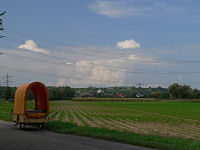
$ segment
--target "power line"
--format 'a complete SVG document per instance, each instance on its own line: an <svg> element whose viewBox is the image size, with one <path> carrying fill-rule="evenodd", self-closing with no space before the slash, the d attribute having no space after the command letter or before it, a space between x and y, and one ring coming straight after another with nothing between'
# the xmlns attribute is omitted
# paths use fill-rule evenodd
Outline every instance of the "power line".
<svg viewBox="0 0 200 150"><path fill-rule="evenodd" d="M70 61L71 62L70 58L66 58L66 57L59 57L54 55L50 55L50 54L43 54L43 53L40 53L41 56L52 57L52 58L61 59L61 60ZM25 51L23 49L20 49L20 48L15 48L15 47L12 47L8 45L5 45L5 44L1 44L1 46L7 47L6 47L15 50ZM8 53L7 51L3 51L4 53ZM14 55L14 54L10 54L10 55ZM20 56L19 54L18 56ZM15 54L16 55L16 54ZM23 57L23 56L22 56Z"/></svg>
<svg viewBox="0 0 200 150"><path fill-rule="evenodd" d="M140 89L142 85L143 85L145 84L140 82L136 84L136 86L137 84Z"/></svg>
<svg viewBox="0 0 200 150"><path fill-rule="evenodd" d="M38 39L41 41L48 43L53 43L59 45L64 45L68 46L81 47L81 46L76 44L68 43L63 42L50 39L46 38L47 37L43 37L36 35L34 35L29 33L21 32L8 28L6 28L6 32L20 36L25 38L30 37Z"/></svg>
<svg viewBox="0 0 200 150"><path fill-rule="evenodd" d="M186 72L169 71L165 72L167 71L133 71L125 70L126 68L124 69L123 67L122 69L124 70L119 70L114 69L110 68L106 68L106 69L114 72L115 71L119 71L131 74L145 74L149 75L147 74L157 75L155 74L162 75L174 75L179 74L177 75L182 74L200 74L200 71ZM33 58L29 57L29 58L23 56L12 54L8 54L8 55L16 57L14 56L17 56L23 58L36 60L39 61L47 62L53 64L58 65L56 64L62 65L68 68L70 67L74 67L72 65L68 66L67 65L66 63L56 62L54 61L52 62L48 60L47 61L42 59L37 58ZM98 66L102 66L100 63ZM121 67L119 67L120 69L121 69Z"/></svg>
<svg viewBox="0 0 200 150"><path fill-rule="evenodd" d="M115 71L119 71L131 74L142 74L149 75L147 74L151 75L150 74L154 75L158 74L159 75L174 75L178 74L178 75L182 74L180 75L185 74L200 74L200 72L199 71L189 72L174 72L170 71L172 72L168 71L169 72L163 71L149 71L151 72L145 71L134 71L124 70L128 68L124 68L118 67L119 69L123 69L121 70L109 68L106 68L106 69L114 72ZM74 67L76 66L72 65L68 65L65 63L63 63L55 61L45 60L37 58L27 57L15 54L10 53L8 52L4 52L4 56L5 55L11 56L16 58L16 56L20 58L31 59L43 62L46 62L57 65L62 65L67 68ZM97 66L105 66L101 64L100 64ZM50 57L52 57L51 55ZM54 56L53 58L55 58ZM108 67L107 65L106 67Z"/></svg>
<svg viewBox="0 0 200 150"><path fill-rule="evenodd" d="M62 75L57 75L46 73L44 73L33 71L23 69L11 68L10 68L0 65L1 67L6 69L18 71L22 72L35 74L45 76L51 77L64 78L68 80L70 79L83 80L96 82L103 81L101 80L87 79L88 78L75 77L67 76L69 77ZM115 81L117 82L113 81L108 81L110 80L104 82L106 82L119 84L123 84L125 82L121 82ZM135 84L136 83L131 83L131 84ZM130 82L126 82L128 83L130 84Z"/></svg>
<svg viewBox="0 0 200 150"><path fill-rule="evenodd" d="M5 79L5 81L1 83L4 84L5 84L7 88L10 87L10 83L13 83L13 81L9 79L14 76L10 76L7 72L6 76L5 76L1 78Z"/></svg>
<svg viewBox="0 0 200 150"><path fill-rule="evenodd" d="M156 59L152 60L137 60L137 62L140 62L145 63L143 62L150 63L171 63L188 64L196 64L200 63L200 61L182 60L165 59ZM200 72L196 71L197 72L168 72L170 71L166 72L162 71L163 72L155 72L139 71L134 71L124 70L120 70L109 68L110 69L106 68L109 70L114 71L122 71L127 73L140 74L157 74L162 75L179 74L199 74ZM41 42L42 40L47 42L48 43L52 42L52 43L60 44L63 42L54 41L53 43L52 41L48 39L42 39L40 36L41 40L40 38ZM56 58L56 59L60 59L67 60L67 58L55 56L54 55L50 55L49 57ZM96 64L99 66L107 66L108 68L108 65ZM64 63L58 62L54 63L57 64L63 64L64 66ZM37 58L36 60L43 61L41 60ZM18 39L14 40L16 41L20 40ZM81 78L82 81L85 78ZM75 45L77 47L81 47L76 45ZM67 43L63 43L63 45L65 44ZM105 55L103 56L107 56L109 55ZM18 57L22 57L24 56L20 56ZM116 67L120 68L117 66L116 66ZM49 55L44 55L47 56ZM55 62L50 62L53 63ZM56 48L55 46L54 48ZM11 55L13 55L12 53ZM25 56L24 58L26 58ZM128 83L130 83L129 81Z"/></svg>
<svg viewBox="0 0 200 150"><path fill-rule="evenodd" d="M8 33L15 34L19 36L26 37L24 38L29 37L36 37L34 38L39 39L40 43L42 41L48 43L48 44L51 43L55 43L59 45L68 45L66 46L72 45L73 47L80 48L84 48L79 45L75 44L70 44L63 42L53 40L49 39L39 36L28 33L27 33L16 31L12 29L6 28ZM167 59L154 59L152 60L137 60L137 62L141 62L156 63L173 63L186 64L190 63L192 64L196 63L200 63L200 61L196 60L183 60ZM121 56L119 57L114 57L114 55L106 55L108 54L104 55L95 53L96 56L100 56L112 58L121 58ZM73 52L75 52L75 51L80 53L91 54L91 51L89 52L86 51L86 52L81 51L77 49L73 49ZM62 49L58 49L60 48L54 46L52 47L60 50L64 50ZM15 41L19 41L19 39L15 38L14 39ZM51 46L53 45L51 44L50 44ZM20 41L22 40L21 38ZM69 50L71 49L66 49Z"/></svg>
<svg viewBox="0 0 200 150"><path fill-rule="evenodd" d="M183 60L167 59L160 59L152 58L154 59L146 60L142 60L136 59L135 61L133 60L126 59L127 62L142 63L160 64L199 64L200 62L199 60ZM73 63L77 61L71 57L69 58L56 56L54 55L41 54L39 55L43 55L59 59L71 61L70 62L72 61ZM95 56L92 57L102 56L106 58L111 58L109 59L113 58L114 59L127 58L127 56L121 57L123 56L119 56L113 57L113 54L112 56L108 55L96 54L95 52ZM5 39L10 41L9 37L6 37ZM79 52L79 54L84 52L82 51L77 51ZM86 54L91 54L91 52L86 52ZM56 49L54 48L58 49L60 48L54 47L52 48ZM73 52L78 50L75 49L75 51L73 48ZM13 48L14 47L6 46L7 47ZM107 66L109 65L105 65L103 66ZM63 52L63 49L59 49L62 50ZM71 49L66 49L69 50ZM88 56L90 55L85 55ZM119 66L114 66L117 67ZM12 39L11 41L13 41ZM16 41L15 39L14 41ZM14 49L16 49L15 47Z"/></svg>
<svg viewBox="0 0 200 150"><path fill-rule="evenodd" d="M3 68L5 68L9 70L13 70L21 72L29 73L39 75L50 77L62 78L68 80L73 79L81 81L89 81L90 83L87 84L93 84L92 82L103 82L101 81L114 84L119 84L124 85L122 84L131 85L137 85L141 86L142 85L147 85L154 84L156 83L144 82L131 82L113 81L107 80L91 79L79 77L74 77L62 75L57 75L46 73L39 72L35 71L26 70L24 69L10 68L0 65ZM199 86L200 82L191 82L185 83L179 82L179 84L198 84ZM158 84L165 85L169 85L173 83L176 83L172 81L173 82L166 82L160 83ZM84 84L83 82L82 84Z"/></svg>

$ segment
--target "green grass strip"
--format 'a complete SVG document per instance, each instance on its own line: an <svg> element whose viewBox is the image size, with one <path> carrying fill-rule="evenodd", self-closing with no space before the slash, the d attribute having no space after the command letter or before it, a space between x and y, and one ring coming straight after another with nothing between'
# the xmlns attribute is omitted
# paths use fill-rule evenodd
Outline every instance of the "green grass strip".
<svg viewBox="0 0 200 150"><path fill-rule="evenodd" d="M12 108L13 110L13 104L14 103L10 102L4 100L0 100L0 120L9 121L10 119L10 112Z"/></svg>
<svg viewBox="0 0 200 150"><path fill-rule="evenodd" d="M75 124L62 122L60 121L51 121L47 123L46 122L45 126L48 130L60 133L71 134L72 134L91 137L104 139L119 142L124 143L141 146L156 148L164 150L200 150L200 141L189 140L185 139L177 138L173 138L157 136L150 136L152 135L145 136L131 132L123 132L114 130L110 130L105 128L83 127L79 126Z"/></svg>
<svg viewBox="0 0 200 150"><path fill-rule="evenodd" d="M84 120L82 119L84 118L82 118L78 115L76 111L72 110L74 114L84 125L85 126L89 126L87 122Z"/></svg>
<svg viewBox="0 0 200 150"><path fill-rule="evenodd" d="M64 109L60 112L60 114L58 118L59 121L62 121L65 116Z"/></svg>
<svg viewBox="0 0 200 150"><path fill-rule="evenodd" d="M69 122L71 123L75 123L75 122L72 115L70 111L68 109L67 113L68 119L69 117Z"/></svg>
<svg viewBox="0 0 200 150"><path fill-rule="evenodd" d="M56 110L58 111L53 112L51 116L50 117L49 116L50 120L54 118L54 116L56 116L60 110Z"/></svg>

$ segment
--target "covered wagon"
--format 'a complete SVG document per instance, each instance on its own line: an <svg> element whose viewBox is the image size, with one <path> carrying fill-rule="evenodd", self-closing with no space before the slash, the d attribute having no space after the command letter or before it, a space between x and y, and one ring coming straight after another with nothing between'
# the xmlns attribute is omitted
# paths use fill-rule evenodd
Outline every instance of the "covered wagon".
<svg viewBox="0 0 200 150"><path fill-rule="evenodd" d="M20 130L22 125L39 125L42 127L47 120L48 122L49 106L49 100L48 91L46 87L43 83L39 82L32 82L34 83L27 84L23 84L16 89L14 103L13 112L11 112L11 119L14 123L15 122L16 125ZM27 109L27 100L28 94L30 91L31 89L34 96L34 109L30 110Z"/></svg>

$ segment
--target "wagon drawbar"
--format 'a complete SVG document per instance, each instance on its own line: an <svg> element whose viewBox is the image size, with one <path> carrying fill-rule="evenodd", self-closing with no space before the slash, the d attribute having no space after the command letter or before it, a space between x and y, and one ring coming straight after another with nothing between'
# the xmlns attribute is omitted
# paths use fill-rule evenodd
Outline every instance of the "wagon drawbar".
<svg viewBox="0 0 200 150"><path fill-rule="evenodd" d="M18 129L21 129L21 126L24 125L39 125L42 127L46 121L47 122L49 119L48 120L49 110L49 100L48 91L46 87L43 83L39 82L32 82L34 83L27 84L23 84L18 87L15 93L15 97L14 102L13 112L11 112L11 121L15 122L16 126L17 124ZM28 94L30 91L31 89L32 91L34 96L35 102L35 109L33 110L27 110L27 100Z"/></svg>

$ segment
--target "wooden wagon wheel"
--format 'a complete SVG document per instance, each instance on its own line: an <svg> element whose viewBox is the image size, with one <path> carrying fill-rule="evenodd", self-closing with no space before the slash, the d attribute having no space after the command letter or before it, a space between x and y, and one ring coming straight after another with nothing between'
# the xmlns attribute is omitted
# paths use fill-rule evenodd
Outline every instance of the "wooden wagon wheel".
<svg viewBox="0 0 200 150"><path fill-rule="evenodd" d="M17 118L17 122L16 125L17 129L21 130L22 124L20 121L19 123L20 119L18 114Z"/></svg>
<svg viewBox="0 0 200 150"><path fill-rule="evenodd" d="M22 126L22 123L17 123L17 129L21 130Z"/></svg>
<svg viewBox="0 0 200 150"><path fill-rule="evenodd" d="M17 123L13 121L13 109L11 109L9 117L10 117L10 123L12 126L16 126L17 124Z"/></svg>
<svg viewBox="0 0 200 150"><path fill-rule="evenodd" d="M11 109L10 114L10 120L12 123L13 119L13 109Z"/></svg>

